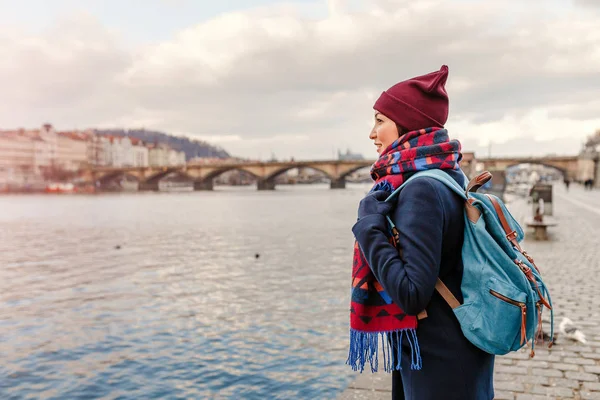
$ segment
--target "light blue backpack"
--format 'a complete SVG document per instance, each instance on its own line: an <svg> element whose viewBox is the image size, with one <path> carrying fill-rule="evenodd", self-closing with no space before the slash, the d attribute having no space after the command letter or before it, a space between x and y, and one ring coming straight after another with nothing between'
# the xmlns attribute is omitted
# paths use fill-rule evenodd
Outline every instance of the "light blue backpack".
<svg viewBox="0 0 600 400"><path fill-rule="evenodd" d="M453 309L465 337L477 347L491 354L503 355L521 348L531 339L531 357L533 357L535 342L541 334L542 309L546 306L551 312L551 329L550 338L553 338L553 313L550 295L533 260L519 245L524 237L523 230L498 197L475 192L493 177L487 170L470 181L466 187L462 187L446 173L437 169L417 172L390 195L386 201L390 201L412 180L427 177L433 178L443 183L465 200L464 218L465 224L462 257L464 268L461 289L464 300L462 305L438 277L436 289ZM388 216L391 231L398 244L398 232L393 222Z"/></svg>

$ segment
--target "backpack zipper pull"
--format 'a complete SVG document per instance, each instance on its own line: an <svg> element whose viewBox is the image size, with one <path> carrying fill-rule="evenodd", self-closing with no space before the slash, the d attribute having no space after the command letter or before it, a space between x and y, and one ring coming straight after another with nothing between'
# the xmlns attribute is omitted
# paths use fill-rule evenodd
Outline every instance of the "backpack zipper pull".
<svg viewBox="0 0 600 400"><path fill-rule="evenodd" d="M525 341L526 337L526 305L522 304L520 306L522 314L521 333L521 345L523 345Z"/></svg>

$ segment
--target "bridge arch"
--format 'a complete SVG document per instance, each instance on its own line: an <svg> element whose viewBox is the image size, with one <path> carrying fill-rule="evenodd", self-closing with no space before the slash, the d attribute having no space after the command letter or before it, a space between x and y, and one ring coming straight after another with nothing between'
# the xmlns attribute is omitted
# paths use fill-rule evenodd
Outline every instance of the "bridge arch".
<svg viewBox="0 0 600 400"><path fill-rule="evenodd" d="M366 166L362 165L364 166L358 166L354 168L347 171L340 175L340 179L344 179L345 178L351 174L359 170L366 168L370 168L372 166Z"/></svg>
<svg viewBox="0 0 600 400"><path fill-rule="evenodd" d="M565 178L569 177L569 173L567 169L549 162L545 162L540 160L536 160L534 161L528 161L516 162L512 164L510 164L506 166L506 170L508 170L517 166L527 164L533 164L542 166L559 171L563 176Z"/></svg>
<svg viewBox="0 0 600 400"><path fill-rule="evenodd" d="M250 169L241 166L233 166L221 168L210 173L202 178L196 179L196 181L211 181L214 179L227 172L238 170L239 171L243 171L249 174L258 179L260 178L257 174Z"/></svg>
<svg viewBox="0 0 600 400"><path fill-rule="evenodd" d="M150 184L158 184L159 181L165 178L170 175L175 174L176 176L181 177L192 182L195 180L187 174L183 171L182 171L181 167L165 167L162 171L155 173L144 180L145 183Z"/></svg>
<svg viewBox="0 0 600 400"><path fill-rule="evenodd" d="M190 174L194 185L194 190L213 190L214 185L213 183L214 179L227 172L234 171L242 171L249 174L256 179L260 181L260 178L255 172L248 168L244 166L240 165L235 165L233 166L228 166L216 169L204 176L198 177L194 177L193 174Z"/></svg>
<svg viewBox="0 0 600 400"><path fill-rule="evenodd" d="M122 177L132 178L140 183L141 179L135 174L133 174L123 170L122 171L118 171L110 172L97 178L96 181L103 185Z"/></svg>
<svg viewBox="0 0 600 400"><path fill-rule="evenodd" d="M266 176L264 179L270 181L274 179L278 176L286 172L296 168L309 168L322 173L329 179L333 179L329 173L323 169L315 166L309 165L302 165L300 166L294 165L290 166L286 166L279 169Z"/></svg>

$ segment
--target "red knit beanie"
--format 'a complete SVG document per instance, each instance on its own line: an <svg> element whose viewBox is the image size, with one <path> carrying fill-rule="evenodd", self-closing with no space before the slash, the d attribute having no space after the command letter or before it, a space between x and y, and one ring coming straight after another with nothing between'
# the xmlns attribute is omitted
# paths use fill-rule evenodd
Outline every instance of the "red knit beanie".
<svg viewBox="0 0 600 400"><path fill-rule="evenodd" d="M400 82L383 92L374 105L374 109L382 113L407 131L411 131L434 126L443 127L447 120L449 107L448 96L444 86L448 75L448 67L444 64L440 70Z"/></svg>

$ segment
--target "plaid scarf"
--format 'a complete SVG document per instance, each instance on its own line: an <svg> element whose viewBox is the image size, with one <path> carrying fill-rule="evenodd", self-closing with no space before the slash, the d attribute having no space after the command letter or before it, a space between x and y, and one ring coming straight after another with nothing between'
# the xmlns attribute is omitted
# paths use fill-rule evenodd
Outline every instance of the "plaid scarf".
<svg viewBox="0 0 600 400"><path fill-rule="evenodd" d="M412 351L411 360L411 369L421 369L421 357L416 333L417 317L407 315L392 300L374 276L356 240L354 246L350 318L350 339L349 356L346 362L355 371L363 371L365 362L370 362L372 372L376 372L378 367L378 340L381 336L384 367L386 372L400 369L401 351L403 337L409 343ZM379 190L392 192L416 172L431 169L459 169L459 163L462 158L460 143L456 140L450 140L446 129L432 127L406 133L387 148L372 166L371 175L375 183L369 193ZM389 233L389 242L394 243L391 233Z"/></svg>

